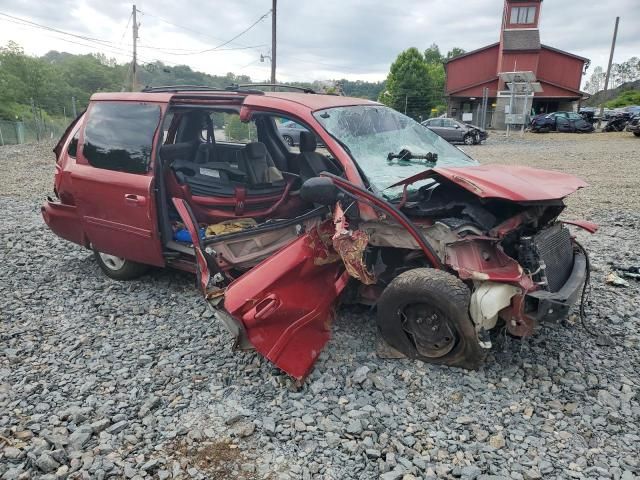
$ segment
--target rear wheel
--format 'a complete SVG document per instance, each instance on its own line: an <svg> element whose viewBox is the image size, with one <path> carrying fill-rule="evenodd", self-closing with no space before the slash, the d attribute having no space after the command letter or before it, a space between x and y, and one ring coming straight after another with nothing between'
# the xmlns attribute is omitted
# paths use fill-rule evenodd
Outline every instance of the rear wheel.
<svg viewBox="0 0 640 480"><path fill-rule="evenodd" d="M119 257L94 250L94 256L101 270L109 277L116 280L128 280L136 278L142 275L148 270L148 266Z"/></svg>
<svg viewBox="0 0 640 480"><path fill-rule="evenodd" d="M475 142L475 135L471 134L466 134L463 139L465 145L473 145Z"/></svg>
<svg viewBox="0 0 640 480"><path fill-rule="evenodd" d="M288 146L294 146L294 141L292 137L288 135L283 135L283 138L285 142Z"/></svg>
<svg viewBox="0 0 640 480"><path fill-rule="evenodd" d="M408 357L422 360L426 362L475 369L482 364L485 351L480 347L475 329L468 313L470 293L465 284L455 276L443 271L427 268L419 268L404 272L391 281L382 294L378 302L377 322L383 337L388 344Z"/></svg>

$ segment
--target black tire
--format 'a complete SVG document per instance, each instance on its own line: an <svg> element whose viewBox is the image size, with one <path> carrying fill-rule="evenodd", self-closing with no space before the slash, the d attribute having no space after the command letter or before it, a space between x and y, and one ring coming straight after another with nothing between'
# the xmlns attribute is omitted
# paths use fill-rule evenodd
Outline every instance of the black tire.
<svg viewBox="0 0 640 480"><path fill-rule="evenodd" d="M474 140L473 144L476 145L482 144L481 143L482 141L480 136L481 135L478 134L474 135Z"/></svg>
<svg viewBox="0 0 640 480"><path fill-rule="evenodd" d="M460 279L446 272L429 268L417 268L402 273L392 280L380 296L377 306L377 323L383 338L388 344L408 357L431 363L460 367L468 369L477 369L484 362L485 350L480 347L475 328L468 314L470 295L469 289Z"/></svg>
<svg viewBox="0 0 640 480"><path fill-rule="evenodd" d="M94 256L101 270L109 277L116 280L129 280L137 278L147 272L149 266L121 258L101 253L94 249Z"/></svg>
<svg viewBox="0 0 640 480"><path fill-rule="evenodd" d="M633 132L633 133L636 137L640 137L640 132Z"/></svg>
<svg viewBox="0 0 640 480"><path fill-rule="evenodd" d="M474 145L475 143L475 135L471 134L466 134L463 139L464 144L467 145Z"/></svg>
<svg viewBox="0 0 640 480"><path fill-rule="evenodd" d="M294 141L292 137L288 135L283 135L283 139L287 145L291 147L294 146Z"/></svg>

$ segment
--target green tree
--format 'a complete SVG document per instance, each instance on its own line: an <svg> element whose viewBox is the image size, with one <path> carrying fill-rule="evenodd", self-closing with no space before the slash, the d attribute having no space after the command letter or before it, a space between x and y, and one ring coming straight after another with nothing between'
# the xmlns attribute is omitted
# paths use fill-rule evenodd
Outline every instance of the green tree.
<svg viewBox="0 0 640 480"><path fill-rule="evenodd" d="M458 47L453 47L447 54L445 58L446 60L450 60L467 52L463 49Z"/></svg>
<svg viewBox="0 0 640 480"><path fill-rule="evenodd" d="M426 117L431 108L435 105L433 99L434 89L429 68L422 53L416 48L412 47L402 52L392 64L386 80L386 89L379 95L379 101L416 119Z"/></svg>
<svg viewBox="0 0 640 480"><path fill-rule="evenodd" d="M442 64L444 59L437 44L433 43L430 47L425 50L424 55L425 62L429 64Z"/></svg>

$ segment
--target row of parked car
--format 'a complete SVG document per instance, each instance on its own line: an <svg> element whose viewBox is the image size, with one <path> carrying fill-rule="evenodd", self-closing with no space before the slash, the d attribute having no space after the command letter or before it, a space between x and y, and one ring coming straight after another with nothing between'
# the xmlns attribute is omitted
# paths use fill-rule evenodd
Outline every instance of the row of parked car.
<svg viewBox="0 0 640 480"><path fill-rule="evenodd" d="M474 125L465 123L449 118L438 117L425 120L421 124L451 143L462 143L468 145L477 145L489 138L486 130ZM301 132L307 132L307 129L293 121L286 121L278 124L278 130L284 141L290 146L294 146L299 145ZM318 145L322 146L320 139L318 139Z"/></svg>
<svg viewBox="0 0 640 480"><path fill-rule="evenodd" d="M537 115L531 120L530 127L531 131L538 133L546 133L551 131L575 133L589 133L595 130L594 124L600 120L604 121L603 131L608 132L618 132L626 130L631 132L639 136L637 127L640 117L640 106L632 106L621 109L615 110L606 110L601 119L596 114L596 109L592 108L582 108L579 113L563 111Z"/></svg>

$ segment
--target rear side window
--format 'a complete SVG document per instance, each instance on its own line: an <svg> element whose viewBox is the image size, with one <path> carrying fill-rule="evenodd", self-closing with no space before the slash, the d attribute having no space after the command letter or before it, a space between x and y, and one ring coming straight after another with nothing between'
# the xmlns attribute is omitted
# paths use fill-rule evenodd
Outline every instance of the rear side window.
<svg viewBox="0 0 640 480"><path fill-rule="evenodd" d="M133 173L145 173L149 170L150 160L154 134L160 119L160 107L155 105L131 103L97 102L90 110L84 134L83 155L91 165L97 168Z"/></svg>

